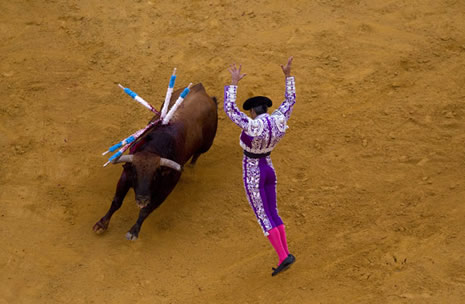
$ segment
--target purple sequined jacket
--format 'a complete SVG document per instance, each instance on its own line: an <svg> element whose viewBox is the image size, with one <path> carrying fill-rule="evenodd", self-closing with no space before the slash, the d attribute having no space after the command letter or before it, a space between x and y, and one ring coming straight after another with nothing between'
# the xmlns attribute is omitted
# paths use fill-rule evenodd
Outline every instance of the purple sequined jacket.
<svg viewBox="0 0 465 304"><path fill-rule="evenodd" d="M285 99L278 109L274 111L271 115L265 113L258 116L254 119L249 118L248 116L239 110L236 104L237 86L233 85L225 86L224 109L229 118L243 130L240 137L240 145L245 151L256 154L262 154L271 152L284 135L287 128L287 121L290 117L295 100L295 82L294 77L286 77L286 84Z"/></svg>

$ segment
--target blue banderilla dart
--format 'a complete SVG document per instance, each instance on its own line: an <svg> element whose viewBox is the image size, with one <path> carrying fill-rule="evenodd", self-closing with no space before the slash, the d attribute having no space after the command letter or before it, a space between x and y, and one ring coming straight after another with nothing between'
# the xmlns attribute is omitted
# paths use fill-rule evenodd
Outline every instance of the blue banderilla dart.
<svg viewBox="0 0 465 304"><path fill-rule="evenodd" d="M103 153L101 154L103 155L105 155L109 152L113 152L120 148L121 147L133 142L134 140L135 142L136 138L134 135L132 135L127 138L112 146L106 151Z"/></svg>
<svg viewBox="0 0 465 304"><path fill-rule="evenodd" d="M105 167L110 163L117 159L130 147L132 142L136 140L141 136L148 130L153 126L159 123L160 119L154 121L149 123L145 128L139 130L123 141L113 146L112 148L122 143L122 148L116 153L110 157L108 161L104 164L104 168ZM118 148L115 148L112 152L116 150ZM131 138L131 140L127 141L127 140ZM105 155L108 151L104 153ZM126 141L128 142L124 143Z"/></svg>
<svg viewBox="0 0 465 304"><path fill-rule="evenodd" d="M163 119L162 124L167 124L171 119L176 111L190 91L190 86L191 88L192 84L191 82L183 91L180 95L177 100L173 106Z"/></svg>
<svg viewBox="0 0 465 304"><path fill-rule="evenodd" d="M125 94L126 93L132 98L153 112L157 114L159 113L155 108L146 101L139 96L128 88L123 87L121 84L118 84L119 87L124 90Z"/></svg>
<svg viewBox="0 0 465 304"><path fill-rule="evenodd" d="M108 165L110 163L114 160L115 160L120 157L123 153L120 151L119 151L113 155L109 158L108 162L104 164L104 166Z"/></svg>
<svg viewBox="0 0 465 304"><path fill-rule="evenodd" d="M163 118L166 116L168 109L168 108L172 94L174 88L176 77L176 68L174 68L173 73L170 79L169 86L167 90L167 91L164 104L162 109L160 117Z"/></svg>

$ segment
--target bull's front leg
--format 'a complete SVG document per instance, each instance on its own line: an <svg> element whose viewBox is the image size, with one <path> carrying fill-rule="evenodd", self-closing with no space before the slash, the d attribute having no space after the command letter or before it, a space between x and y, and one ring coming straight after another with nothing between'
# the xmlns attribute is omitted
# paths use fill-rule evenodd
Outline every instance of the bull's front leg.
<svg viewBox="0 0 465 304"><path fill-rule="evenodd" d="M142 224L145 220L161 203L159 204L149 203L149 205L141 209L139 215L138 219L136 222L132 227L126 234L126 239L131 240L137 240L141 227Z"/></svg>
<svg viewBox="0 0 465 304"><path fill-rule="evenodd" d="M140 210L139 216L137 221L132 227L126 234L126 238L129 240L137 240L142 224L149 215L158 207L159 207L172 191L175 187L180 177L181 173L174 172L163 179L163 182L159 184L159 188L153 193L149 204L145 207Z"/></svg>
<svg viewBox="0 0 465 304"><path fill-rule="evenodd" d="M116 191L109 210L93 227L94 232L100 234L106 231L108 227L110 220L112 216L121 206L125 197L131 186L131 182L125 169L122 173L117 185Z"/></svg>

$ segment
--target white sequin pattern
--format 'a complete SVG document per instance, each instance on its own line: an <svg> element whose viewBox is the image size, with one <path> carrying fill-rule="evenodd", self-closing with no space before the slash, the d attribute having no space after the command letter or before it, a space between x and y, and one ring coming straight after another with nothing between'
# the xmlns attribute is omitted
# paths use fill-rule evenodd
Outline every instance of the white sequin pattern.
<svg viewBox="0 0 465 304"><path fill-rule="evenodd" d="M276 111L271 114L263 114L254 119L249 118L248 116L239 110L236 104L237 92L237 86L231 85L225 87L225 92L224 109L229 118L240 127L243 129L243 133L250 137L250 143L240 140L240 146L245 150L252 153L259 154L271 152L284 135L288 127L287 123L295 103L295 84L294 77L288 77L286 80L286 86L285 99Z"/></svg>
<svg viewBox="0 0 465 304"><path fill-rule="evenodd" d="M270 229L272 229L272 226L265 212L263 202L261 198L259 186L260 180L260 176L259 159L252 159L244 157L243 163L244 162L245 169L243 172L244 185L246 189L248 201L251 206L255 210L257 217L257 221L262 229L266 237Z"/></svg>

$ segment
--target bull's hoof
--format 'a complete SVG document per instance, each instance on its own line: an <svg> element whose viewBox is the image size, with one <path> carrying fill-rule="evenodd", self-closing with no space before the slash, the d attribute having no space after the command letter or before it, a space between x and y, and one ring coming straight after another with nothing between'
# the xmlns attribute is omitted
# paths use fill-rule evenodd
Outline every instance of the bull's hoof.
<svg viewBox="0 0 465 304"><path fill-rule="evenodd" d="M97 234L101 234L107 230L109 221L105 221L102 219L96 223L93 227L93 231Z"/></svg>
<svg viewBox="0 0 465 304"><path fill-rule="evenodd" d="M137 240L138 236L137 234L134 234L130 232L127 232L126 235L126 239L129 240L133 241Z"/></svg>

